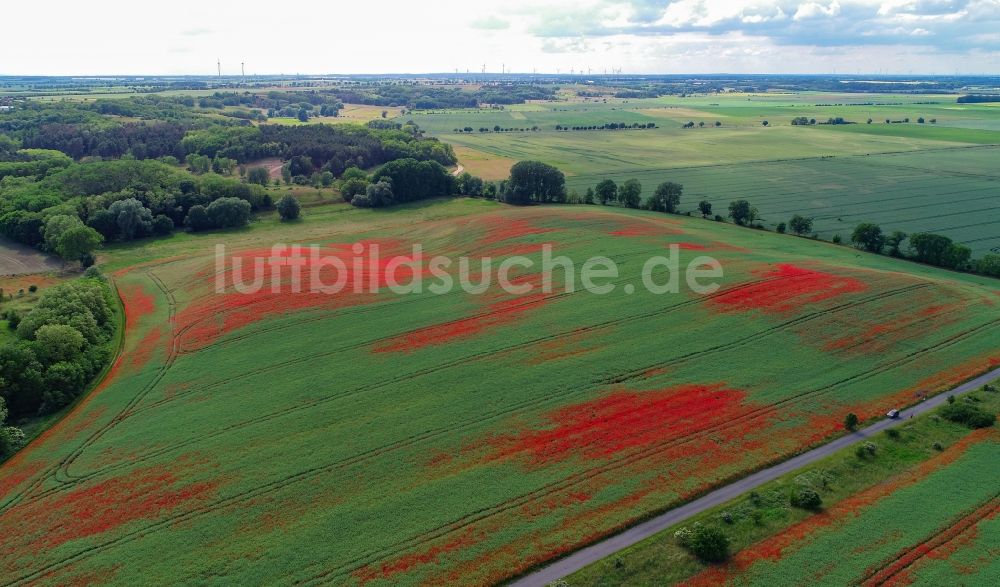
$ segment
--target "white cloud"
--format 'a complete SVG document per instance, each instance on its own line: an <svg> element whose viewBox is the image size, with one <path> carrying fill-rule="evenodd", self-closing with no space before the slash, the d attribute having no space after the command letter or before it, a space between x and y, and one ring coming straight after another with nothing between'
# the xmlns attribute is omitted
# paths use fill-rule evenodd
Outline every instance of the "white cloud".
<svg viewBox="0 0 1000 587"><path fill-rule="evenodd" d="M793 17L794 20L799 20L810 19L820 17L831 17L839 15L842 7L837 0L833 0L827 7L816 2L809 2L800 4Z"/></svg>

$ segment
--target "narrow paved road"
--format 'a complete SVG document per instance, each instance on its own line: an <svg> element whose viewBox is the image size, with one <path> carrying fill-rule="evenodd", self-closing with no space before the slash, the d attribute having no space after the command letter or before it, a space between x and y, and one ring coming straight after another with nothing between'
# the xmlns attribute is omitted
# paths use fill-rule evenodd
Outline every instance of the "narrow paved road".
<svg viewBox="0 0 1000 587"><path fill-rule="evenodd" d="M901 412L900 417L894 420L886 418L854 433L844 436L824 445L720 488L696 500L652 518L629 529L578 551L511 583L515 587L540 587L564 577L592 563L602 559L707 510L725 503L770 481L827 457L841 449L903 423L910 418L927 412L945 403L948 396L968 393L1000 376L1000 367L963 384L948 392L937 395Z"/></svg>

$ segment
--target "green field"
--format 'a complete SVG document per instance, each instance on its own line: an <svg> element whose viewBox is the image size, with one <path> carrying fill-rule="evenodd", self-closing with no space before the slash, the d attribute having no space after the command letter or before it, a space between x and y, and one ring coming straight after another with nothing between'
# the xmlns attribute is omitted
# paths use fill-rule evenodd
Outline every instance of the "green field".
<svg viewBox="0 0 1000 587"><path fill-rule="evenodd" d="M729 202L744 197L757 207L770 228L798 213L814 217L817 235L829 241L836 233L847 239L856 224L868 221L881 223L884 230L937 231L971 247L975 257L1000 248L1000 206L996 205L1000 181L996 163L1000 158L1000 109L991 104L956 104L952 95L828 94L802 93L798 94L737 94L687 98L673 96L644 100L601 100L535 103L494 109L411 112L405 116L454 145L492 156L516 160L537 159L557 166L567 174L567 187L580 194L607 177L620 183L633 178L641 180L646 197L663 180L684 184L683 210L695 210L700 199L712 202L716 213L725 214ZM610 122L657 123L657 129L555 131L555 125L580 126L600 125ZM821 121L838 116L860 124L840 125L790 126L791 119L803 116ZM479 133L477 129L497 126L523 131ZM704 128L681 129L687 121L707 124ZM884 119L910 119L911 123L885 124ZM452 132L466 126L474 128L472 133ZM476 173L475 160L467 168Z"/></svg>
<svg viewBox="0 0 1000 587"><path fill-rule="evenodd" d="M764 465L837 435L847 411L871 418L997 365L995 280L937 270L818 242L697 219L578 206L516 208L461 198L377 211L331 206L311 209L301 224L281 224L269 216L248 230L184 235L110 247L102 263L122 295L127 317L125 349L108 381L79 404L56 426L0 469L0 527L20 529L7 535L0 582L62 584L74 581L133 584L152 576L174 583L486 584L503 579ZM319 243L329 255L341 254L355 242L378 243L388 254L421 242L427 255L508 257L519 253L539 262L543 242L579 264L593 255L606 255L621 268L610 294L577 291L512 295L491 287L483 294L320 294L215 292L215 244L249 257L270 254L273 243ZM655 295L640 286L644 259L667 252L676 244L683 263L711 254L725 269L718 292ZM537 286L537 267L514 272L519 281ZM381 280L383 265L350 274Z"/></svg>
<svg viewBox="0 0 1000 587"><path fill-rule="evenodd" d="M859 569L880 569L885 566L848 559L832 560L843 548L829 548L832 541L852 544L877 560L880 555L890 551L889 562L902 555L935 530L952 527L950 522L984 491L993 486L974 474L992 472L987 460L996 454L996 429L975 431L931 413L906 422L891 437L887 432L874 437L875 454L857 455L857 446L850 446L815 464L789 474L657 534L566 577L566 582L574 587L623 585L740 584L749 577L765 577L782 585L808 583L803 574L822 568L823 575L812 578L822 584L860 584ZM722 566L703 562L679 544L674 535L680 528L692 528L695 523L717 528L729 538L730 561ZM964 477L954 485L970 489L958 499L947 499L951 492L929 493L941 485L922 487L920 494L896 495L897 491L914 486L947 467L946 482L954 482L953 474ZM790 506L790 494L801 487L813 488L823 498L820 512ZM1000 409L1000 394L982 391L974 394L980 407L993 413ZM952 565L929 564L942 574L940 584L949 584L947 578L964 574ZM791 554L806 541L815 541L808 549L820 559L802 565L802 555ZM954 546L961 546L963 555L952 558L978 558L970 540L952 540ZM971 459L963 471L950 468L959 457ZM902 525L914 522L924 525L924 533L909 527L905 538ZM840 527L854 518L858 520L851 535ZM840 576L826 574L837 566ZM967 456L970 446L981 452ZM939 506L933 512L925 504ZM992 523L982 518L984 528ZM866 551L881 548L881 554ZM781 555L789 553L787 562Z"/></svg>
<svg viewBox="0 0 1000 587"><path fill-rule="evenodd" d="M995 465L1000 456L1000 443L993 430L985 439L964 449L955 459L916 473L913 478L894 481L901 487L879 487L844 502L826 514L829 519L822 521L808 520L774 540L752 547L726 570L706 572L691 583L709 585L761 585L814 583L874 585L878 584L937 585L959 583L963 585L994 585L1000 571L997 559L991 553L1000 539L996 516L1000 508ZM845 547L850 549L851 556L844 556Z"/></svg>

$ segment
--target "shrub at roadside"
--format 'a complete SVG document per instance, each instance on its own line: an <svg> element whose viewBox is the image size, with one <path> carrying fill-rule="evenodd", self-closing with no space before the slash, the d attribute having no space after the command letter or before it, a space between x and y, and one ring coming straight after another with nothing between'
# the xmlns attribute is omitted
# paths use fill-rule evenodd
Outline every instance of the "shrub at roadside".
<svg viewBox="0 0 1000 587"><path fill-rule="evenodd" d="M993 426L996 421L996 416L970 403L964 402L954 402L946 405L940 408L940 415L946 419L954 422L963 424L972 428L984 428Z"/></svg>

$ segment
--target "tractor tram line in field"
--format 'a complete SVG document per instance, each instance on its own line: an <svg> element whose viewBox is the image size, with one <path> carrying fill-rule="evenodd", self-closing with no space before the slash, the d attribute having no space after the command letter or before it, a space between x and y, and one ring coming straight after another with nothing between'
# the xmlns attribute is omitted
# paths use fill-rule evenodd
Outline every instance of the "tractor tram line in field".
<svg viewBox="0 0 1000 587"><path fill-rule="evenodd" d="M499 511L495 511L477 516L477 519L467 521L463 524L457 526L455 525L461 521L455 522L443 528L446 531L437 535L442 536L452 531L459 529L477 521L515 507L533 499L538 499L546 494L559 489L563 489L584 480L585 479L574 479L567 483L566 480L559 482L560 487L546 487L525 496L524 496L516 502L509 500L505 501L506 506L501 508ZM286 486L288 481L294 482L297 481L302 480L299 475L295 475L286 480L277 481L272 488L272 490ZM317 470L317 474L321 474L331 467L335 469L341 468L346 465L341 463L321 468L325 470ZM604 467L602 471L596 472L592 470L587 472L587 477L591 477L597 474L605 473L608 470L613 470L610 468ZM426 532L423 538L413 543L413 546L433 539L437 536L427 537ZM930 348L924 349L925 353L930 351L945 344L957 342L954 340L950 340ZM227 505L235 500L239 499L240 495L234 495L224 500ZM254 491L252 496L248 493L242 497L254 497L260 495L260 492ZM829 386L830 388L838 386L849 381L843 381ZM386 558L392 555L394 553L388 553L380 558ZM892 366L884 366L877 371L882 371ZM719 429L713 429L703 432L706 434ZM206 513L216 508L212 507L211 509L207 509L202 513ZM637 458L644 458L650 455L641 455ZM815 390L812 392L805 392L808 393L815 393L822 390ZM687 439L682 439L681 443L690 441ZM972 332L965 335L969 336L976 333ZM619 464L619 466L612 468L619 468L625 464ZM216 505L222 506L222 503L217 503ZM418 439L417 442L424 439ZM638 459L633 458L630 461ZM542 490L542 494L538 492ZM469 516L465 516L462 518L466 518ZM491 509L496 510L496 507ZM184 519L188 519L186 516ZM156 527L160 527L158 524ZM579 477L580 475L574 476Z"/></svg>
<svg viewBox="0 0 1000 587"><path fill-rule="evenodd" d="M173 400L164 400L138 409L134 408L158 383L175 362L183 335L197 323L193 323L172 334L167 356L153 377L129 402L115 417L85 440L83 444L50 468L47 473L42 471L39 479L22 493L27 493L44 482L49 473L62 472L66 479L66 484L85 479L103 472L114 470L115 466L80 476L68 475L68 467L87 448L120 422L137 413L159 406ZM247 425L310 407L356 393L411 379L415 377L480 359L497 352L530 346L538 342L574 335L578 330L550 335L498 349L493 349L430 368L389 381L359 388L317 400L307 405L296 406L238 425ZM291 364L305 362L353 349L362 348L397 336L391 335L361 343L357 343L246 372L237 378L226 379L187 393L192 393L256 375ZM594 326L599 327L644 318L696 304L699 300L691 299L675 305L631 317L616 319ZM172 293L152 271L148 270L146 274L168 300L169 323L174 325L177 301ZM19 501L20 495L16 494L0 507L0 514ZM785 278L776 277L752 281L739 286L746 287ZM415 303L427 298L394 300L385 304ZM380 306L368 306L347 311L352 312L377 311ZM562 292L545 299L552 299L580 292ZM618 279L616 285L632 282L633 277ZM543 300L532 300L522 305L537 305ZM60 488L54 488L35 497L42 497ZM191 439L176 448L201 440ZM303 322L327 318L320 316ZM143 460L157 455L147 455ZM479 316L490 315L487 311ZM120 466L131 466L130 462ZM175 398L185 394L180 392Z"/></svg>
<svg viewBox="0 0 1000 587"><path fill-rule="evenodd" d="M360 569L466 528L484 520L547 497L552 494L566 490L596 477L652 457L667 449L686 444L773 413L779 406L792 403L819 394L827 392L840 386L869 378L901 363L886 365L809 392L804 392L766 407L756 409L718 426L704 429L681 439L658 444L611 460L600 467L585 470L546 485L526 494L505 501L485 510L464 516L445 525L398 543L397 550L374 553L368 557L358 557L353 563L356 567L349 569L343 568L352 563L346 563L334 569L328 569L311 578L311 582L327 582L335 578L345 577ZM926 353L949 344L954 344L979 332L978 328L957 337L907 357L905 362L911 362ZM728 479L722 479L716 486L730 482L743 476L745 472ZM618 378L611 378L608 383L618 381ZM1000 318L993 323L1000 324ZM762 464L765 468L769 463Z"/></svg>
<svg viewBox="0 0 1000 587"><path fill-rule="evenodd" d="M210 435L190 439L182 443L162 448L158 451L139 457L135 461L113 465L82 475L72 476L65 470L73 462L67 462L62 472L67 480L79 481L120 468L126 468L137 462L142 462L191 444L238 429L356 394L370 391L471 362L480 360L496 353L528 347L538 343L577 335L582 331L631 322L678 310L699 303L699 299L692 299L681 303L638 315L620 318L565 332L553 334L499 348L487 350L392 379L374 383L321 398L220 429ZM136 409L125 408L108 426L108 430L122 421L138 413L156 408L188 394L195 393L230 383L239 379L245 379L293 364L304 363L350 350L367 347L397 335L393 335L310 355L249 371L237 377L211 383L196 390L177 393L174 397ZM738 288L749 287L763 283L788 278L783 276L742 283ZM157 370L157 380L150 384L151 389L173 364L172 360ZM99 437L95 432L95 438L87 440L87 445L80 448L79 454ZM572 295L566 291L552 297ZM631 278L619 280L619 284L629 282ZM524 305L534 305L540 301L530 301ZM80 455L75 453L68 461L74 460ZM908 289L925 286L921 283ZM526 407L537 402L532 402L518 408ZM507 414L506 410L495 415Z"/></svg>
<svg viewBox="0 0 1000 587"><path fill-rule="evenodd" d="M89 479L151 461L191 445L336 400L406 382L512 350L527 349L539 343L570 338L584 332L635 322L707 303L742 289L796 278L786 275L761 278L722 288L718 292L647 311L623 316L486 350L292 406L165 445L125 461L77 474L70 471L73 464L107 433L134 415L150 412L174 400L296 364L372 346L405 335L441 325L435 324L343 346L260 367L143 405L143 401L156 389L181 355L192 352L184 349L184 336L211 314L177 328L179 302L153 267L143 272L167 302L169 337L165 356L147 381L114 415L59 461L41 471L20 492L9 494L0 512L68 490ZM650 371L678 365L762 341L817 319L928 288L932 283L924 281L878 292L793 317L733 340L591 380L588 385L567 386L536 397L508 404L505 408L414 433L387 443L239 491L167 515L141 527L129 528L119 535L49 563L15 579L12 584L35 581L86 558L179 524L208 515L331 473L348 476L352 467L439 439L462 434L482 424L550 404L558 404L568 397L641 378ZM870 379L998 327L999 317L932 341L920 341L921 347L834 382L757 407L749 407L734 418L700 428L693 433L633 449L586 468L396 541L367 551L332 566L320 560L301 570L308 575L299 582L324 583L349 576L361 569L554 495L660 455L664 451L742 427L785 408L825 395L838 388ZM334 316L376 312L401 304L420 303L427 298L419 297L330 310L317 309L317 315L222 337L211 344L223 346L234 341ZM513 307L530 307L574 295L578 290L525 301ZM442 323L451 324L496 314L492 309ZM715 487L747 474L743 471L710 483ZM616 286L636 282L636 276L615 279ZM931 314L917 318L906 326L932 321ZM620 261L641 256L640 252L615 256ZM50 479L59 485L37 492ZM959 311L955 306L933 317Z"/></svg>
<svg viewBox="0 0 1000 587"><path fill-rule="evenodd" d="M882 566L867 570L857 583L863 587L877 587L887 584L894 584L893 579L919 563L934 552L965 535L979 523L1000 513L1000 493L996 493L987 502L972 510L967 511L932 535L928 536L920 543L897 553Z"/></svg>
<svg viewBox="0 0 1000 587"><path fill-rule="evenodd" d="M453 430L454 429L446 429L437 432L431 431L411 439L408 439L402 443L394 443L385 447L360 455L335 463L313 469L316 474L320 474L356 463L358 458L369 458L384 453L385 450L394 450L403 446L407 446L415 442L420 442L438 434ZM218 507L225 507L230 504L238 502L243 498L251 498L256 497L265 492L265 487L270 487L269 492L285 486L290 482L294 482L297 480L304 480L305 476L301 474L297 474L284 479L275 481L274 483L263 486L251 491L233 495L199 509L202 514L207 513L214 510ZM141 531L138 531L133 535L138 536L148 532L156 528L166 527L166 523L172 521L176 521L171 518L170 520L165 520L163 526L159 523L152 525ZM188 513L180 514L182 520L186 520L190 518ZM605 384L613 381L607 380L598 383ZM553 488L549 488L545 492L551 492ZM712 431L707 429L705 433L708 433ZM190 515L197 513L193 511ZM690 356L685 360L690 360ZM117 544L119 540L113 542ZM66 561L67 563L72 561Z"/></svg>
<svg viewBox="0 0 1000 587"><path fill-rule="evenodd" d="M480 359L497 353L529 347L535 344L577 335L582 331L598 329L649 318L699 303L701 299L697 298L642 314L614 319L561 333L557 333L460 358L450 362L398 377L391 380L378 382L315 400L306 405L297 406L218 430L213 436L285 415L289 413L356 394L370 391ZM718 346L694 352L601 381L599 385L617 384L635 378L652 369L675 365L714 353L727 351L828 314L850 309L872 302L924 288L929 284L914 284L843 304L826 310L798 317L792 320L757 332L747 337ZM155 408L186 394L195 393L234 381L228 379L207 385L195 390L178 394L169 400L165 400L121 414L114 422L120 422L137 413ZM305 362L378 343L382 338L298 358L294 362ZM745 288L788 277L775 277L748 282L710 295L709 299ZM179 445L168 446L139 458L143 461L204 439L191 439ZM69 476L66 465L63 472L67 479L85 479L119 468L114 465L82 475ZM253 372L241 375L240 379L251 377L276 368L284 368L289 362L277 365L261 367ZM540 403L547 403L553 397L517 407L519 409ZM571 295L565 292L557 296Z"/></svg>
<svg viewBox="0 0 1000 587"><path fill-rule="evenodd" d="M172 339L166 359L158 369L153 379L139 390L119 413L85 439L78 447L46 469L39 472L35 481L25 487L23 491L11 495L0 507L0 514L23 501L24 496L31 494L50 478L62 485L31 495L32 499L39 499L60 491L78 480L68 473L68 467L90 446L124 419L123 416L131 406L135 405L156 386L172 365L176 356L176 340ZM169 324L173 325L176 307L176 298L150 270L146 273L168 300Z"/></svg>

